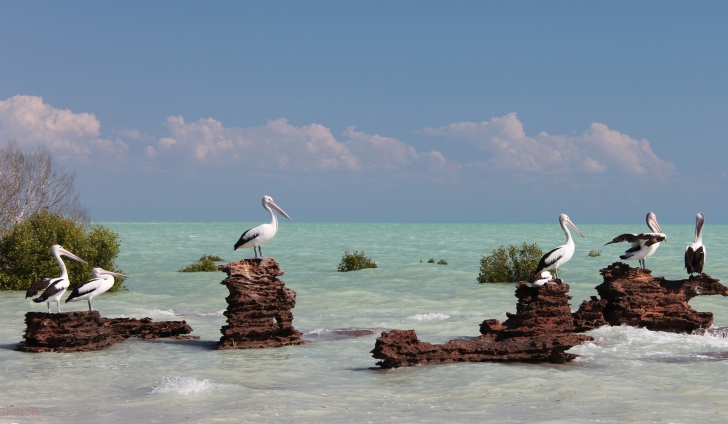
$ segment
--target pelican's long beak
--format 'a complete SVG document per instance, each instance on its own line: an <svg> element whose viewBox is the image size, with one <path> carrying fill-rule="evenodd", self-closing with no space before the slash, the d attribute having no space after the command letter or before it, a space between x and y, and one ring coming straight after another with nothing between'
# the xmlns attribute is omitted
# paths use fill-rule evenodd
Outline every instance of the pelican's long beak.
<svg viewBox="0 0 728 424"><path fill-rule="evenodd" d="M273 202L269 202L270 207L271 206L276 210L283 216L290 220L292 220L285 211L284 211L277 205Z"/></svg>
<svg viewBox="0 0 728 424"><path fill-rule="evenodd" d="M658 233L664 234L656 219L651 219L650 221ZM663 241L667 242L667 239L665 235L665 240Z"/></svg>
<svg viewBox="0 0 728 424"><path fill-rule="evenodd" d="M111 271L103 270L98 273L100 274L105 274L110 275L115 277L124 278L130 278L129 276Z"/></svg>
<svg viewBox="0 0 728 424"><path fill-rule="evenodd" d="M64 248L60 247L62 248L59 248L59 253L72 259L80 262L85 264L87 262L70 252Z"/></svg>
<svg viewBox="0 0 728 424"><path fill-rule="evenodd" d="M573 223L570 219L567 222L567 224L573 228L576 232L584 238L586 238L585 237L580 231Z"/></svg>

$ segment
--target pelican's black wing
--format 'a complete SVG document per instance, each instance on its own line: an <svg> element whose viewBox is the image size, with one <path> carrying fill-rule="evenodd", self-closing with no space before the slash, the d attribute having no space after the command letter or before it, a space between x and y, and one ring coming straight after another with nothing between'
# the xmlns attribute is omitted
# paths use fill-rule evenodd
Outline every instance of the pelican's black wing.
<svg viewBox="0 0 728 424"><path fill-rule="evenodd" d="M558 252L561 246L550 251L543 255L536 269L532 274L532 280L535 275L539 274L547 267L551 265L564 255Z"/></svg>
<svg viewBox="0 0 728 424"><path fill-rule="evenodd" d="M69 296L66 300L67 302L73 299L84 295L96 290L103 281L101 278L94 278L85 282L75 287Z"/></svg>
<svg viewBox="0 0 728 424"><path fill-rule="evenodd" d="M34 302L39 303L46 301L52 296L64 290L59 283L62 279L54 279L49 286L45 290L38 298L33 299Z"/></svg>
<svg viewBox="0 0 728 424"><path fill-rule="evenodd" d="M245 232L244 232L234 246L234 250L236 250L241 246L250 241L254 239L259 236L259 231L256 227Z"/></svg>
<svg viewBox="0 0 728 424"><path fill-rule="evenodd" d="M47 288L51 284L52 278L44 278L33 282L30 287L26 292L26 298L35 296L37 294L41 291Z"/></svg>
<svg viewBox="0 0 728 424"><path fill-rule="evenodd" d="M685 252L685 265L688 274L697 273L702 273L704 262L705 253L702 245L697 250L693 250L692 247L688 247Z"/></svg>

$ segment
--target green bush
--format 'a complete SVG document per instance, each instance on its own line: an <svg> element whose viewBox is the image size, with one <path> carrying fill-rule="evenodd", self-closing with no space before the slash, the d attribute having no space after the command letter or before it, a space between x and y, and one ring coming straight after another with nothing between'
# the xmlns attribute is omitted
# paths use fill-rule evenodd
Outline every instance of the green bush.
<svg viewBox="0 0 728 424"><path fill-rule="evenodd" d="M597 257L601 256L601 251L591 250L588 254L589 257Z"/></svg>
<svg viewBox="0 0 728 424"><path fill-rule="evenodd" d="M437 264L444 265L448 265L448 262L446 260L442 259L438 261Z"/></svg>
<svg viewBox="0 0 728 424"><path fill-rule="evenodd" d="M207 272L218 271L218 266L213 262L218 261L223 261L223 259L218 256L212 255L202 255L197 263L193 263L186 267L178 270L180 272Z"/></svg>
<svg viewBox="0 0 728 424"><path fill-rule="evenodd" d="M515 282L529 279L531 274L536 268L543 254L537 243L531 244L523 243L521 247L510 245L507 248L501 245L498 249L494 249L490 255L482 256L481 261L480 273L477 279L478 283Z"/></svg>
<svg viewBox="0 0 728 424"><path fill-rule="evenodd" d="M62 216L42 211L16 224L0 238L0 290L27 290L32 282L47 277L56 277L60 275L60 269L50 251L52 245L59 244L88 263L84 264L63 257L67 268L72 287L93 278L90 269L97 267L116 272L123 272L115 267L115 259L119 252L120 243L118 234L102 226L88 226ZM125 289L122 278L115 278L115 284L109 291Z"/></svg>
<svg viewBox="0 0 728 424"><path fill-rule="evenodd" d="M427 262L428 263L435 263L435 262L434 258L430 258Z"/></svg>
<svg viewBox="0 0 728 424"><path fill-rule="evenodd" d="M346 251L338 267L338 272L345 272L359 270L369 268L377 268L377 264L370 259L371 258L366 257L363 250L360 254L357 250L352 254Z"/></svg>

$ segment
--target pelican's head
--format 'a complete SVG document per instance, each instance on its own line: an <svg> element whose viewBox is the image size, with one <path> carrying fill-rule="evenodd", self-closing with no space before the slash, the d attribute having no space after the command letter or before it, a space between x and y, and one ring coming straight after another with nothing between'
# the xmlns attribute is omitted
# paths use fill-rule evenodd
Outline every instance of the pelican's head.
<svg viewBox="0 0 728 424"><path fill-rule="evenodd" d="M290 220L292 220L288 214L287 214L273 201L272 197L265 195L262 199L262 203L265 208L271 207L275 209L277 211L283 216Z"/></svg>
<svg viewBox="0 0 728 424"><path fill-rule="evenodd" d="M653 233L658 233L662 234L663 233L657 221L655 213L649 212L646 217L646 221L647 225ZM667 240L665 237L665 242L667 242Z"/></svg>
<svg viewBox="0 0 728 424"><path fill-rule="evenodd" d="M586 237L580 232L580 231L573 223L570 219L567 214L561 214L559 217L559 221L562 225L563 226L564 224L568 225L574 229L578 234L584 238Z"/></svg>
<svg viewBox="0 0 728 424"><path fill-rule="evenodd" d="M86 263L86 262L75 255L61 246L59 245L54 245L50 247L54 256L59 257L62 255L82 263Z"/></svg>
<svg viewBox="0 0 728 424"><path fill-rule="evenodd" d="M700 212L696 215L696 224L701 223L703 223L704 225L705 219L704 215Z"/></svg>
<svg viewBox="0 0 728 424"><path fill-rule="evenodd" d="M92 274L95 278L99 278L103 275L109 275L114 277L125 278L130 278L126 275L102 269L104 268L97 267L92 269Z"/></svg>

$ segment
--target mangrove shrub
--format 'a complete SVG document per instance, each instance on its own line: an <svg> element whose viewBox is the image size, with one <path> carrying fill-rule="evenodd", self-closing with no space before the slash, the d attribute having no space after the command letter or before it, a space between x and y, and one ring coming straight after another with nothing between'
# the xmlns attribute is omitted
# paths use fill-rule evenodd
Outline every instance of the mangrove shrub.
<svg viewBox="0 0 728 424"><path fill-rule="evenodd" d="M214 261L224 261L221 257L213 255L202 255L197 263L193 263L186 267L178 270L180 272L207 272L218 271L218 268Z"/></svg>
<svg viewBox="0 0 728 424"><path fill-rule="evenodd" d="M338 272L345 272L359 270L369 268L377 268L377 264L365 255L364 250L360 253L356 250L353 254L346 251L338 267Z"/></svg>
<svg viewBox="0 0 728 424"><path fill-rule="evenodd" d="M58 277L62 273L51 252L51 246L57 243L87 262L83 264L64 257L72 287L92 278L91 269L97 267L116 272L123 272L115 266L115 260L119 252L120 243L118 234L100 225L89 226L57 214L41 211L16 224L0 237L0 290L27 290L32 282L47 277ZM123 279L117 278L110 291L124 290Z"/></svg>
<svg viewBox="0 0 728 424"><path fill-rule="evenodd" d="M531 244L524 243L519 247L511 245L507 247L501 246L497 249L493 250L490 255L482 256L481 260L480 273L477 279L479 283L514 282L529 279L530 275L536 268L543 254L537 243Z"/></svg>

